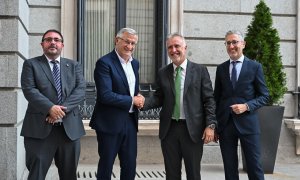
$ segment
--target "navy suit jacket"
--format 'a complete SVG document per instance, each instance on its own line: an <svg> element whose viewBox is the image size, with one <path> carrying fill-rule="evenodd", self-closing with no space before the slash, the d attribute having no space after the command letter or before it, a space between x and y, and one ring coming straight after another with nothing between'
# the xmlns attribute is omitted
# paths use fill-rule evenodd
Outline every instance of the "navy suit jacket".
<svg viewBox="0 0 300 180"><path fill-rule="evenodd" d="M46 118L48 115L50 108L57 103L57 93L52 73L48 61L44 55L24 61L21 79L22 88L24 95L28 102L28 107L25 116L21 132L21 136L43 139L47 137L50 133L53 125L46 122ZM81 66L75 61L64 58L60 58L61 83L62 87L62 104L60 105L67 107L66 111L66 116L63 118L64 128L67 135L71 140L77 139L84 135L85 133L81 117L80 117L78 105L84 100L85 94L85 89L86 85L84 80Z"/></svg>
<svg viewBox="0 0 300 180"><path fill-rule="evenodd" d="M115 134L120 132L123 128L125 124L124 118L128 117L130 108L132 104L132 97L130 96L130 92L128 82L120 61L114 49L113 51L102 57L96 62L96 66L94 72L94 78L96 86L97 92L97 98L96 103L92 117L90 122L90 126L97 131L106 133ZM139 74L138 76L139 63L135 58L131 63L136 79L135 90L134 95L137 95L139 91ZM138 130L138 109L134 106L134 112L136 129Z"/></svg>
<svg viewBox="0 0 300 180"><path fill-rule="evenodd" d="M200 142L205 128L212 123L217 124L215 114L215 103L213 93L212 85L208 71L206 67L202 65L194 63L188 60L187 64L186 75L184 84L183 101L183 106L185 114L186 122L190 137L196 143ZM159 70L157 84L157 88L153 96L147 98L143 110L145 110L157 107L162 107L160 114L159 137L163 140L166 136L171 126L173 109L175 104L175 100L174 69L172 63Z"/></svg>
<svg viewBox="0 0 300 180"><path fill-rule="evenodd" d="M227 61L219 65L216 72L215 86L214 95L216 103L216 113L218 124L218 133L222 132L227 123L229 119L231 113L234 123L241 134L256 134L260 133L259 120L256 111L259 108L267 104L269 96L268 90L265 83L263 72L261 64L255 61L249 59L245 57L238 80L236 84L236 88L234 90L230 79L229 70L230 60ZM232 113L230 106L234 104L244 104L244 102L248 104L250 110L238 115Z"/></svg>

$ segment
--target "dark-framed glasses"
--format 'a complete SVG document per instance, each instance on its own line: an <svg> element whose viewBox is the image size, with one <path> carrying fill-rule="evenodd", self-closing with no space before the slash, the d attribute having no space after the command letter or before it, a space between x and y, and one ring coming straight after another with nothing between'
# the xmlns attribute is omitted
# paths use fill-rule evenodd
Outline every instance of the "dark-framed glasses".
<svg viewBox="0 0 300 180"><path fill-rule="evenodd" d="M241 41L232 40L234 41L227 41L223 44L225 44L225 46L230 46L232 44L234 46L235 46Z"/></svg>
<svg viewBox="0 0 300 180"><path fill-rule="evenodd" d="M47 37L49 38L45 38L44 37L43 42L50 43L53 41L56 43L60 43L64 41L63 40L59 38L55 38Z"/></svg>

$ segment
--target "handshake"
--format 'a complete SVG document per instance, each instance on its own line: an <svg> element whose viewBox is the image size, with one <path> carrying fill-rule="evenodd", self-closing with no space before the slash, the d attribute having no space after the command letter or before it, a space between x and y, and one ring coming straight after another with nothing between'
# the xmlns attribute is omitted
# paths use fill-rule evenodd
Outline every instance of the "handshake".
<svg viewBox="0 0 300 180"><path fill-rule="evenodd" d="M133 104L139 109L143 108L145 101L145 97L143 95L139 94L138 95L133 97Z"/></svg>

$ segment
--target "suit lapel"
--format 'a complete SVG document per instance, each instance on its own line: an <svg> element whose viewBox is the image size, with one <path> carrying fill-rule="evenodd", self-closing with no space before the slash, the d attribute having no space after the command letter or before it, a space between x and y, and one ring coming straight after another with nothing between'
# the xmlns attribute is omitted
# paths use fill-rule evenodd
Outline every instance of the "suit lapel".
<svg viewBox="0 0 300 180"><path fill-rule="evenodd" d="M239 82L243 82L244 81L243 78L247 76L247 70L248 62L249 62L245 57L244 59L241 70L239 76L237 83L238 86Z"/></svg>
<svg viewBox="0 0 300 180"><path fill-rule="evenodd" d="M230 75L231 74L230 69L230 60L227 60L224 65L223 64L222 70L221 72L223 73L225 80L226 83L227 81L229 85L232 89L233 90L234 90L231 82Z"/></svg>
<svg viewBox="0 0 300 180"><path fill-rule="evenodd" d="M136 79L135 84L135 90L134 94L136 95L139 91L139 80L138 67L139 69L138 65L137 60L134 59L131 63L135 76Z"/></svg>
<svg viewBox="0 0 300 180"><path fill-rule="evenodd" d="M191 81L192 83L192 77L194 73L194 67L192 63L188 61L187 62L186 73L184 85L184 90L183 95L184 97L186 93L188 89L188 86L189 88Z"/></svg>
<svg viewBox="0 0 300 180"><path fill-rule="evenodd" d="M170 87L172 91L174 96L175 96L175 89L174 76L174 72L173 63L172 63L168 65L167 69L166 76L169 81Z"/></svg>
<svg viewBox="0 0 300 180"><path fill-rule="evenodd" d="M46 75L51 84L52 84L54 88L56 87L55 84L52 73L50 68L49 63L46 57L44 55L39 58L39 63L41 67Z"/></svg>
<svg viewBox="0 0 300 180"><path fill-rule="evenodd" d="M69 70L70 65L67 62L64 58L61 58L60 61L60 72L64 72L65 73L60 73L61 75L61 82L62 94L63 98L66 97L66 94L67 90L66 92L68 81L68 76L67 76L70 71Z"/></svg>
<svg viewBox="0 0 300 180"><path fill-rule="evenodd" d="M224 68L225 66L224 72L226 73L224 73L226 80L226 82L230 82L232 88L233 88L230 77L230 72L231 74L230 70L229 66L230 68L230 60L228 60L225 65Z"/></svg>
<svg viewBox="0 0 300 180"><path fill-rule="evenodd" d="M113 63L116 69L120 75L121 78L129 94L130 94L130 92L128 82L123 68L119 59L118 58L117 54L116 54L114 50L112 53L113 58L111 59L113 59Z"/></svg>

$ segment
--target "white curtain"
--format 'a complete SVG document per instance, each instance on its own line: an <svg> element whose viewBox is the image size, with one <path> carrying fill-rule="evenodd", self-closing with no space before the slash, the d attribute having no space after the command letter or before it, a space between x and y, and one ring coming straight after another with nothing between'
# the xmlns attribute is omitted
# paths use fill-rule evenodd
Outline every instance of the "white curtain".
<svg viewBox="0 0 300 180"><path fill-rule="evenodd" d="M84 56L85 76L86 82L94 82L93 74L96 61L102 56L111 51L114 47L115 25L116 18L115 7L116 7L115 0L86 0L85 9L84 46ZM154 0L127 0L126 15L126 26L134 29L138 32L139 40L133 56L140 61L140 83L153 83L154 81L155 66L154 61L155 54L154 49L155 34L154 33Z"/></svg>
<svg viewBox="0 0 300 180"><path fill-rule="evenodd" d="M85 74L85 78L87 82L94 82L93 74L95 66L96 61L102 56L106 54L111 51L114 47L115 25L115 0L86 0L85 9L85 18L84 23L85 21L84 32L84 58Z"/></svg>

